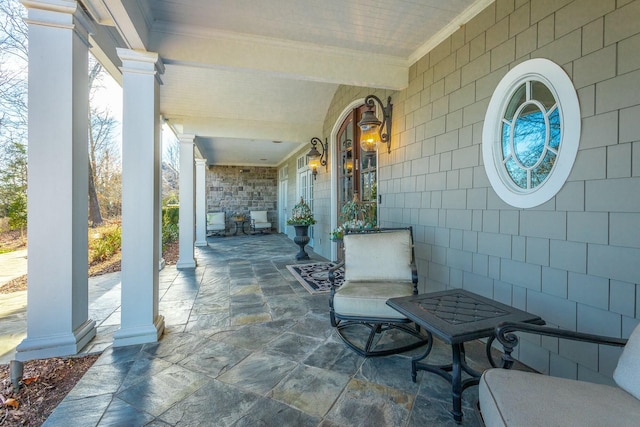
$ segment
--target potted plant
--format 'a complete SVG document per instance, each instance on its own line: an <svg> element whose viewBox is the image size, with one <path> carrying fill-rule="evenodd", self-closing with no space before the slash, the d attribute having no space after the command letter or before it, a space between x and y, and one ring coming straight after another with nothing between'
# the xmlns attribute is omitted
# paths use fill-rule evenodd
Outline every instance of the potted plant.
<svg viewBox="0 0 640 427"><path fill-rule="evenodd" d="M377 206L375 202L363 202L358 200L358 195L355 193L353 199L343 205L339 219L341 224L330 233L330 239L333 241L341 241L346 230L372 230L377 228Z"/></svg>
<svg viewBox="0 0 640 427"><path fill-rule="evenodd" d="M245 214L243 212L239 211L232 215L232 220L237 222L246 220Z"/></svg>
<svg viewBox="0 0 640 427"><path fill-rule="evenodd" d="M299 260L309 259L309 255L305 252L304 247L310 240L308 233L308 227L316 223L310 207L301 197L300 202L295 205L292 211L292 216L287 220L287 224L294 226L297 235L294 237L294 241L300 248L300 252L296 255L296 259Z"/></svg>

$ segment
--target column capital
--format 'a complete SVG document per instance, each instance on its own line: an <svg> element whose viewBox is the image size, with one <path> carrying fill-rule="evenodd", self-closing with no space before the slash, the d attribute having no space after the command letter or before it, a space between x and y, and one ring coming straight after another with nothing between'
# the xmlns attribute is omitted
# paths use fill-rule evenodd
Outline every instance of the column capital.
<svg viewBox="0 0 640 427"><path fill-rule="evenodd" d="M198 166L202 167L206 166L206 159L198 158L196 158L195 161L196 166Z"/></svg>
<svg viewBox="0 0 640 427"><path fill-rule="evenodd" d="M194 134L179 134L177 135L176 135L180 144L186 144L190 143L194 144L195 142L196 135Z"/></svg>
<svg viewBox="0 0 640 427"><path fill-rule="evenodd" d="M26 24L68 29L73 29L87 46L91 46L89 39L89 35L95 33L95 28L92 22L82 8L78 7L78 2L75 0L22 0L21 2L28 10L28 16L25 20Z"/></svg>
<svg viewBox="0 0 640 427"><path fill-rule="evenodd" d="M151 74L156 75L161 84L159 76L160 75L164 74L164 65L158 53L124 48L116 48L117 55L121 59L122 63L121 71L125 74L125 72L141 74Z"/></svg>

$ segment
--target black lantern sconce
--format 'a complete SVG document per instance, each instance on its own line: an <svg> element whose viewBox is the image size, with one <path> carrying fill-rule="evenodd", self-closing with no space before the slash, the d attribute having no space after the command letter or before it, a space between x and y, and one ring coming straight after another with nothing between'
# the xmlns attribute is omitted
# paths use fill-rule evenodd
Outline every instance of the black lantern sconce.
<svg viewBox="0 0 640 427"><path fill-rule="evenodd" d="M325 166L325 170L328 170L326 155L328 146L326 142L324 144L318 137L313 137L310 141L312 147L307 155L308 162L308 166L312 171L313 176L316 180L317 170L319 166ZM320 148L322 149L322 153L318 152L317 145L320 144Z"/></svg>
<svg viewBox="0 0 640 427"><path fill-rule="evenodd" d="M368 95L365 99L365 104L369 109L362 114L362 119L357 123L361 130L361 148L366 155L374 155L380 143L386 143L388 148L388 154L391 150L390 147L392 108L391 97L388 97L386 108L380 99L374 95ZM383 114L383 118L382 123L377 117L373 110L377 102ZM386 132L383 133L383 127Z"/></svg>

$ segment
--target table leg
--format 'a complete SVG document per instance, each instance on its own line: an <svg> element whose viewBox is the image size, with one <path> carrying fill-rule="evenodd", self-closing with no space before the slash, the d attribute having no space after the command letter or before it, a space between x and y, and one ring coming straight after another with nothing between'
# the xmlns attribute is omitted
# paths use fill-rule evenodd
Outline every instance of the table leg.
<svg viewBox="0 0 640 427"><path fill-rule="evenodd" d="M412 381L415 383L417 380L417 374L418 366L417 366L419 361L424 359L428 356L432 349L433 343L433 338L430 338L427 347L425 351L422 355L412 358Z"/></svg>
<svg viewBox="0 0 640 427"><path fill-rule="evenodd" d="M421 361L429 355L432 348L432 342L430 342L425 353L412 359L412 379L415 383L418 370L424 370L439 375L451 384L452 394L452 409L450 412L457 423L461 423L463 414L462 409L462 395L464 390L471 386L478 384L481 373L474 370L466 363L466 353L464 343L451 344L452 354L452 363L444 365L432 365ZM463 372L467 373L470 377L463 380L462 377Z"/></svg>
<svg viewBox="0 0 640 427"><path fill-rule="evenodd" d="M461 361L465 356L464 347L460 344L452 344L452 370L451 374L452 394L452 398L453 408L451 412L456 422L461 424L462 418L462 382L462 370Z"/></svg>

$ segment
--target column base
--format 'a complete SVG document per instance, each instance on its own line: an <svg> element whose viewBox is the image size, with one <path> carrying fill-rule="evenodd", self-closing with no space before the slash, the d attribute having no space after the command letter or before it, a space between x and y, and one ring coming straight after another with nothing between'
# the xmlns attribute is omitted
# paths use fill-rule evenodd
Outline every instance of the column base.
<svg viewBox="0 0 640 427"><path fill-rule="evenodd" d="M159 261L159 271L163 270L166 265L166 262L164 258L161 258Z"/></svg>
<svg viewBox="0 0 640 427"><path fill-rule="evenodd" d="M179 259L176 265L177 270L178 269L188 269L195 268L196 264L195 259L187 260L188 261L181 260Z"/></svg>
<svg viewBox="0 0 640 427"><path fill-rule="evenodd" d="M59 357L75 355L91 341L96 335L96 329L94 320L89 319L70 334L61 334L32 339L28 336L16 347L16 360L21 361L54 357Z"/></svg>
<svg viewBox="0 0 640 427"><path fill-rule="evenodd" d="M197 241L193 244L197 247L203 247L208 245L206 239L204 240Z"/></svg>
<svg viewBox="0 0 640 427"><path fill-rule="evenodd" d="M152 325L127 328L126 329L122 328L114 333L114 338L113 347L119 347L139 344L152 343L157 342L164 332L164 317L161 315L157 315Z"/></svg>

